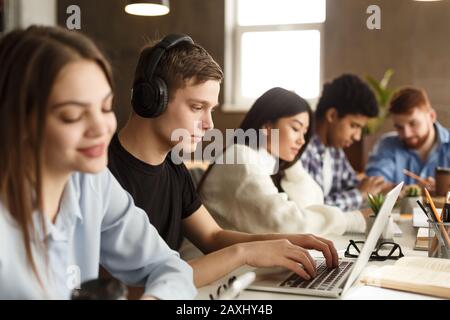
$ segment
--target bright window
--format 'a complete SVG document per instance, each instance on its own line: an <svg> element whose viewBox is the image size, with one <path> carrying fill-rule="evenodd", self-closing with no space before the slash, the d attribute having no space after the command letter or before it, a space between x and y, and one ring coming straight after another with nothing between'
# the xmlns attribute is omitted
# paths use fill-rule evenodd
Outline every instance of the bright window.
<svg viewBox="0 0 450 320"><path fill-rule="evenodd" d="M247 111L256 98L270 88L277 86L294 91L312 103L316 101L320 93L322 65L322 29L325 18L325 0L226 0L226 42L225 65L225 100L224 110L231 111Z"/></svg>
<svg viewBox="0 0 450 320"><path fill-rule="evenodd" d="M277 25L286 24L309 23L320 23L325 21L325 0L237 0L238 20L238 24L242 26L259 25Z"/></svg>

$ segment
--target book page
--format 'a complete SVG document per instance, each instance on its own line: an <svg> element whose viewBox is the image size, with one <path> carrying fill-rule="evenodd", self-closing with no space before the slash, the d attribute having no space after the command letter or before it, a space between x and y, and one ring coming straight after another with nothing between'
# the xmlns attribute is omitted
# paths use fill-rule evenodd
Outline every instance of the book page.
<svg viewBox="0 0 450 320"><path fill-rule="evenodd" d="M401 282L408 283L421 284L448 288L450 291L450 273L445 272L433 271L426 270L419 268L413 268L401 266L402 267L389 265L390 266L384 266L376 270L371 273L366 275L363 280L366 281L370 281L371 283L376 285L376 281L391 280L395 280Z"/></svg>
<svg viewBox="0 0 450 320"><path fill-rule="evenodd" d="M425 269L424 272L436 271L450 273L450 259L443 259L423 257L403 257L396 262L394 266L399 267L418 268Z"/></svg>
<svg viewBox="0 0 450 320"><path fill-rule="evenodd" d="M428 240L426 240L416 239L415 243L414 250L424 251L428 251L428 245L429 247Z"/></svg>
<svg viewBox="0 0 450 320"><path fill-rule="evenodd" d="M419 239L428 240L429 236L429 229L427 228L421 227L420 229L419 227L417 234L416 239Z"/></svg>
<svg viewBox="0 0 450 320"><path fill-rule="evenodd" d="M414 257L408 257L406 262L399 260L396 265L383 266L364 276L362 282L369 285L394 289L413 292L447 298L450 298L450 260ZM411 265L406 265L410 259Z"/></svg>

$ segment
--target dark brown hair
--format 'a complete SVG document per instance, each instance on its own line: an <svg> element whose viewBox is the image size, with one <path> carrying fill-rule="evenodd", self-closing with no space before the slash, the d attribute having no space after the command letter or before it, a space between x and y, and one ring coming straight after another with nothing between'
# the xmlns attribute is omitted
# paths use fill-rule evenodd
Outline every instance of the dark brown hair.
<svg viewBox="0 0 450 320"><path fill-rule="evenodd" d="M172 99L176 90L185 87L187 80L194 79L194 84L199 84L211 80L216 80L221 82L223 78L223 73L220 67L206 50L198 44L194 44L186 42L181 42L164 53L159 62L154 73L154 75L163 79L166 83L168 87L169 99ZM138 63L136 67L135 74L134 83L145 81L145 71L150 59L152 50L158 41L155 41L144 47L140 55Z"/></svg>
<svg viewBox="0 0 450 320"><path fill-rule="evenodd" d="M46 123L48 99L55 81L59 73L67 64L79 60L90 60L96 62L105 74L112 88L112 75L110 65L92 41L79 33L73 32L57 27L42 27L32 26L25 30L15 30L0 38L0 198L21 230L27 258L32 270L42 285L33 257L31 242L37 240L37 232L32 216L34 211L38 212L41 225L45 235L45 228L43 211L42 178L41 166L43 157L42 150ZM43 243L37 242L42 249L47 249L47 240Z"/></svg>
<svg viewBox="0 0 450 320"><path fill-rule="evenodd" d="M310 140L314 129L314 122L312 110L306 100L295 93L279 87L275 87L267 91L256 100L249 111L244 118L239 128L245 131L250 130L257 130L262 129L264 125L271 124L275 124L279 119L293 116L300 113L307 112L310 120L310 125L305 136L305 143L304 145L293 161L285 161L279 158L279 171L271 177L280 192L282 192L281 181L284 176L286 170L297 162ZM197 189L200 190L207 176L214 165L212 162L203 176ZM260 145L259 136L257 134L258 142L258 146Z"/></svg>
<svg viewBox="0 0 450 320"><path fill-rule="evenodd" d="M322 93L316 108L315 115L316 119L320 120L324 119L327 112L330 108L335 108L340 119L348 115L363 115L370 118L378 116L379 108L374 94L368 85L356 75L352 74L344 74L324 84Z"/></svg>
<svg viewBox="0 0 450 320"><path fill-rule="evenodd" d="M427 110L431 109L430 102L426 93L423 89L412 87L405 87L398 90L392 97L390 102L389 113L394 114L409 114L413 112L415 108L427 109Z"/></svg>

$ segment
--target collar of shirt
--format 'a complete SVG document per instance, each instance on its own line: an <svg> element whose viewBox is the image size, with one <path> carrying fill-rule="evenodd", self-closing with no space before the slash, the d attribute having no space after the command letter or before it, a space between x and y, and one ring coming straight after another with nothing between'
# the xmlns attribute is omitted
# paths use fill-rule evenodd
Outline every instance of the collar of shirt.
<svg viewBox="0 0 450 320"><path fill-rule="evenodd" d="M81 212L79 201L79 190L75 187L72 174L72 176L67 183L64 189L60 203L60 207L54 225L46 215L44 215L45 230L47 232L44 234L41 222L41 220L37 211L33 213L33 220L36 230L37 236L40 241L44 241L46 237L50 237L56 241L67 241L70 236L70 232L72 232L78 218L82 223L83 219Z"/></svg>
<svg viewBox="0 0 450 320"><path fill-rule="evenodd" d="M331 157L331 161L336 161L336 159L338 159L342 158L344 154L342 150L342 149L337 148L333 147L328 147L322 143L318 135L314 134L309 144L313 146L314 150L322 161L324 157L327 150L328 151Z"/></svg>
<svg viewBox="0 0 450 320"><path fill-rule="evenodd" d="M450 143L450 134L449 130L441 125L440 123L436 122L435 125L436 130L439 142L442 144L446 144Z"/></svg>
<svg viewBox="0 0 450 320"><path fill-rule="evenodd" d="M320 141L320 139L317 134L314 134L311 139L310 141L310 145L314 147L317 150L315 150L322 158L324 155L326 150L326 146Z"/></svg>

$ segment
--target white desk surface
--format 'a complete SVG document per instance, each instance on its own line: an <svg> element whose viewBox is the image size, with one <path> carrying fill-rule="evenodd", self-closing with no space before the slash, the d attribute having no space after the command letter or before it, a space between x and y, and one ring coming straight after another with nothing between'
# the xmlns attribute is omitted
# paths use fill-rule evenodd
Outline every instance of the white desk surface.
<svg viewBox="0 0 450 320"><path fill-rule="evenodd" d="M364 286L358 278L342 299L347 300L389 300L393 299L397 300L432 299L437 299L434 297L428 296L393 290L369 286ZM417 232L417 229L412 226L412 217L402 218L397 215L394 219L404 234L400 237L394 237L394 241L400 245L405 256L427 256L427 252L413 250L414 245ZM237 298L237 300L291 300L330 299L312 296L278 293L244 290ZM225 283L230 276L243 274L246 271L252 270L252 267L241 267L226 277L210 285L200 288L196 299L201 300L209 300L209 294L215 292L218 285ZM333 240L340 257L343 257L346 248L350 239L357 240L364 240L364 235L360 234L348 235L327 237L328 239ZM369 262L359 278L364 274L374 267L386 264L392 264L396 261L389 260L382 262ZM319 253L315 251L310 251L313 256L318 257Z"/></svg>

